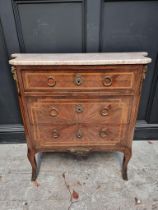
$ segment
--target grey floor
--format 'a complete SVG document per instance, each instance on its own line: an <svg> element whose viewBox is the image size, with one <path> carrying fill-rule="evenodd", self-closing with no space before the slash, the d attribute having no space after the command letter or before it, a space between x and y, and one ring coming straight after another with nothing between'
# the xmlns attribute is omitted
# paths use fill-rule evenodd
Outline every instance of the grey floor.
<svg viewBox="0 0 158 210"><path fill-rule="evenodd" d="M39 187L36 187L35 184L30 182L30 166L26 157L26 144L8 145L0 145L0 210L83 210L158 210L158 142L138 141L133 143L133 156L129 164L129 181L123 181L120 172L122 156L121 153L96 153L92 154L85 160L79 160L68 154L57 154L55 153L43 154L40 172L38 179Z"/></svg>

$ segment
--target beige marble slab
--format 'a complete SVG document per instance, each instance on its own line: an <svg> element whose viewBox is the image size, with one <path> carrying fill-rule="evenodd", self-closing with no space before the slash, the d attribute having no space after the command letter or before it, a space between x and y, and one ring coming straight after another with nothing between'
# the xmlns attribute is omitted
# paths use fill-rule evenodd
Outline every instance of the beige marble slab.
<svg viewBox="0 0 158 210"><path fill-rule="evenodd" d="M143 52L125 52L121 53L71 53L73 54L69 53L47 54L13 54L11 55L12 59L9 62L10 64L15 65L105 65L126 64L146 64L151 62L151 58L147 57L149 53Z"/></svg>

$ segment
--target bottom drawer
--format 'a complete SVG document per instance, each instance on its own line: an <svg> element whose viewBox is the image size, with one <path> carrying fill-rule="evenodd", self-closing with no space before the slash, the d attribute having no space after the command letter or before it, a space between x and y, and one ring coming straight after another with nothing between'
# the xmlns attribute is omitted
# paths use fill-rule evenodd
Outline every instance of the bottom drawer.
<svg viewBox="0 0 158 210"><path fill-rule="evenodd" d="M67 125L45 126L33 126L34 141L36 146L41 147L47 147L65 145L65 146L69 145L76 146L86 145L115 144L121 141L119 140L125 137L126 126L109 126L104 124L102 125L95 125L83 124L81 125Z"/></svg>

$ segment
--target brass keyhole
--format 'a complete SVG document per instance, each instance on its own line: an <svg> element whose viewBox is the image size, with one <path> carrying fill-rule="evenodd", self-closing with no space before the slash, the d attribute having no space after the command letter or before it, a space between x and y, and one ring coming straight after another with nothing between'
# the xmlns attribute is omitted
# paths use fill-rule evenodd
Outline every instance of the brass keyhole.
<svg viewBox="0 0 158 210"><path fill-rule="evenodd" d="M53 137L54 138L58 138L60 136L58 130L57 129L53 129L52 133Z"/></svg>
<svg viewBox="0 0 158 210"><path fill-rule="evenodd" d="M77 104L79 105L76 105L75 109L77 113L82 113L83 111L83 106L81 104Z"/></svg>
<svg viewBox="0 0 158 210"><path fill-rule="evenodd" d="M80 74L76 74L74 79L74 83L78 86L79 86L83 83L83 79Z"/></svg>
<svg viewBox="0 0 158 210"><path fill-rule="evenodd" d="M103 138L107 137L108 133L106 128L102 128L99 133L100 137Z"/></svg>
<svg viewBox="0 0 158 210"><path fill-rule="evenodd" d="M82 79L78 78L76 80L77 85L80 85L81 84L81 80Z"/></svg>
<svg viewBox="0 0 158 210"><path fill-rule="evenodd" d="M79 140L80 139L83 137L83 134L81 130L79 129L76 134L76 136Z"/></svg>

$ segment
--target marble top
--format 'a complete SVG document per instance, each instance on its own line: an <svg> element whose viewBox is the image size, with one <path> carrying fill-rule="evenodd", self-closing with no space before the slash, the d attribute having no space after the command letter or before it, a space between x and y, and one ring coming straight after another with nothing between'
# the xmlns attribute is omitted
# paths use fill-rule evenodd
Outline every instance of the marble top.
<svg viewBox="0 0 158 210"><path fill-rule="evenodd" d="M15 65L106 65L125 64L146 64L151 62L151 58L147 57L149 53L143 52L121 52L117 53L113 52L115 53L66 53L46 54L13 54L11 55L12 59L9 62L10 64Z"/></svg>

